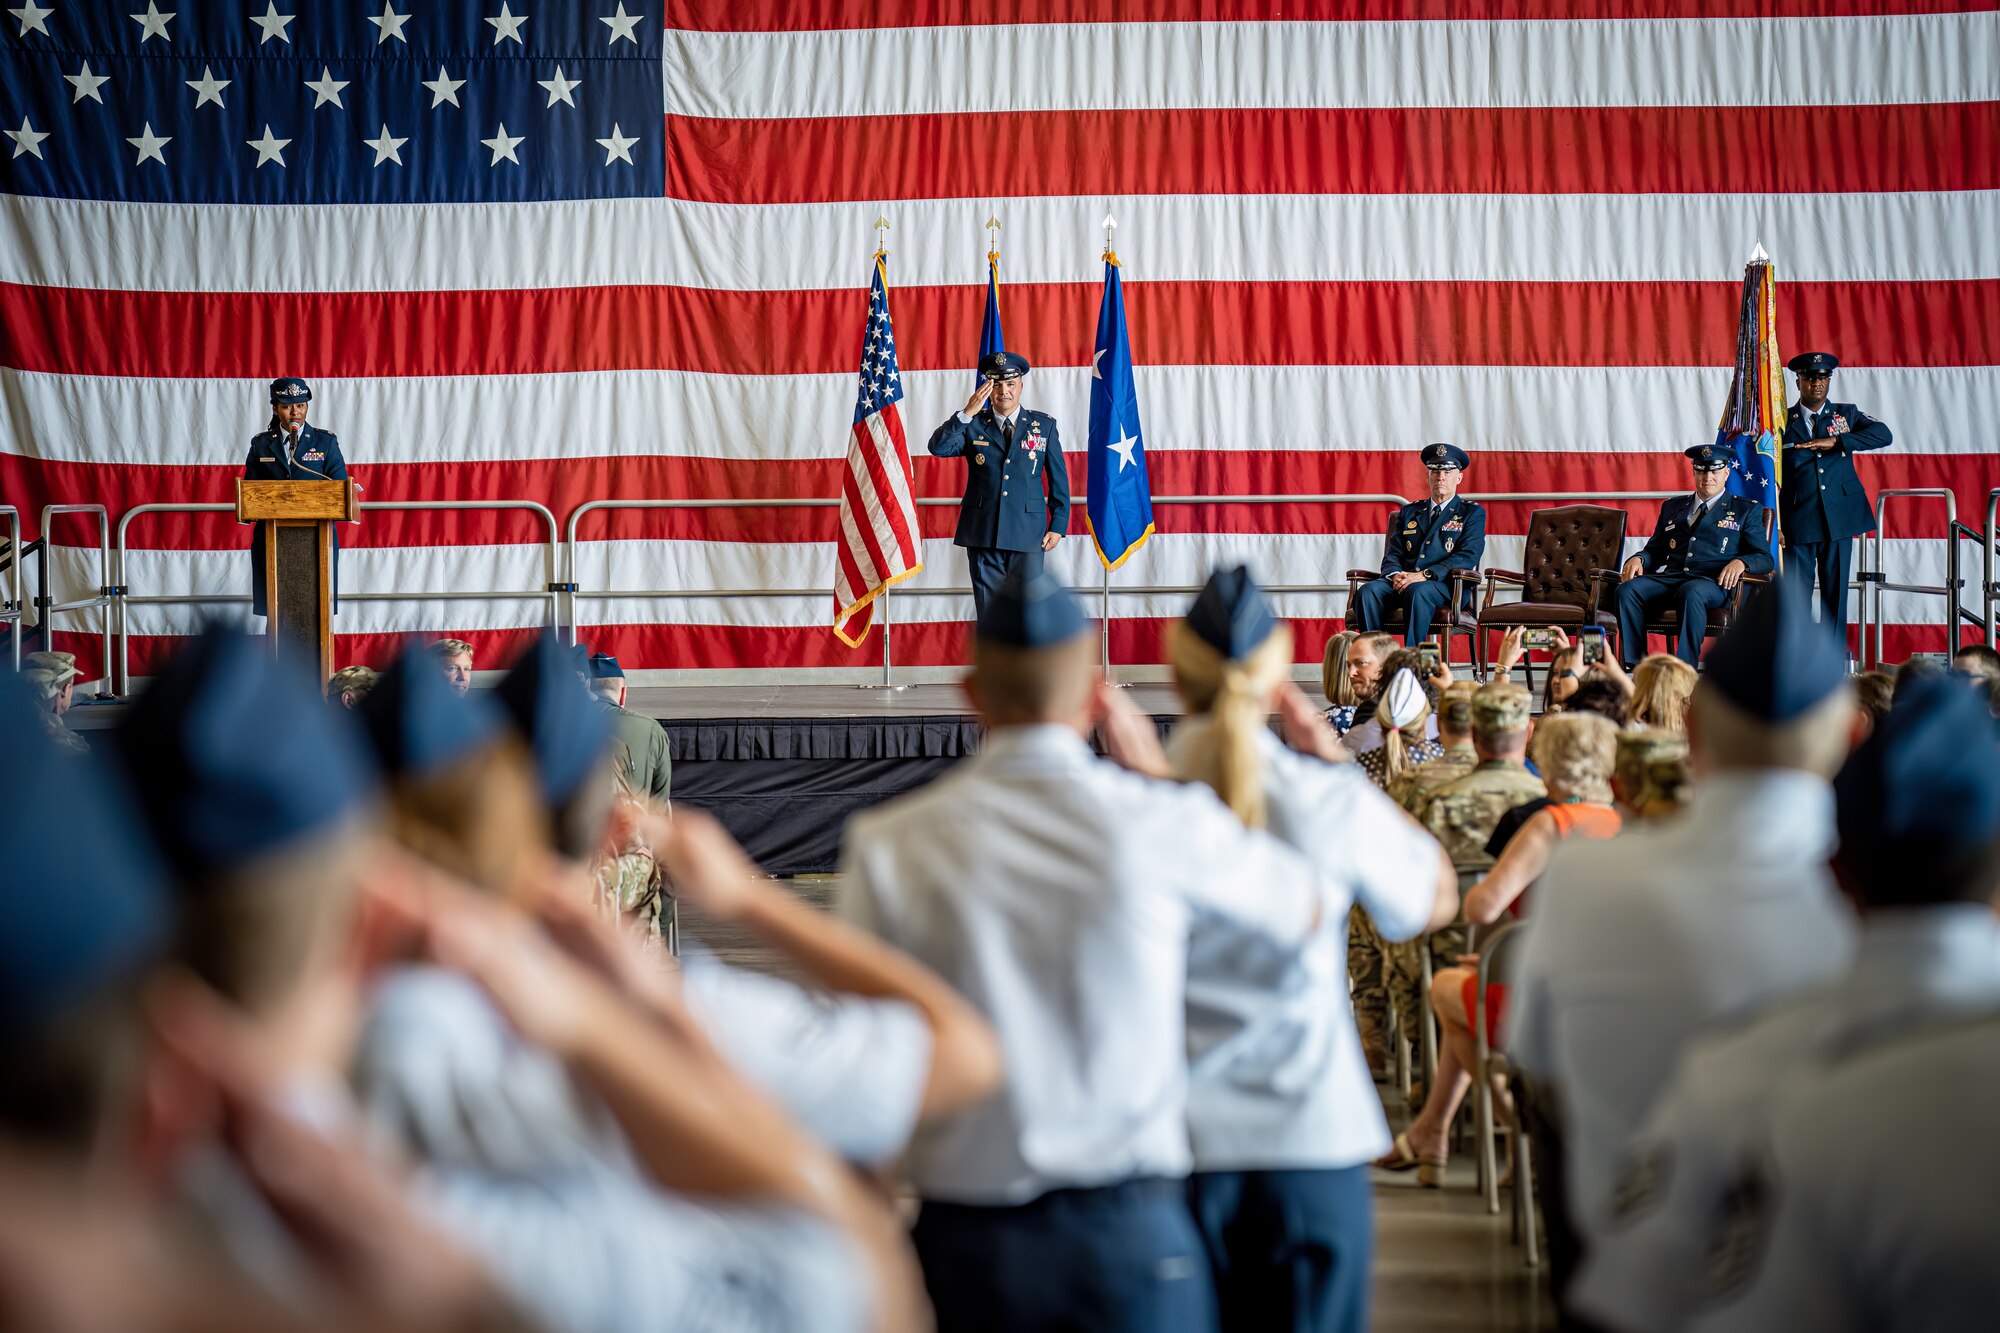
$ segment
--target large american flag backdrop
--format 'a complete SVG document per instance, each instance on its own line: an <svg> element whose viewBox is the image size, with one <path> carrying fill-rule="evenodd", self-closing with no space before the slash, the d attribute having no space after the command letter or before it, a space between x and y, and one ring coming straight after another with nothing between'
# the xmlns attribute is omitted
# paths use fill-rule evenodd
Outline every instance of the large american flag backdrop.
<svg viewBox="0 0 2000 1333"><path fill-rule="evenodd" d="M1782 345L1843 355L1834 393L1891 422L1897 445L1860 464L1871 487L1950 486L1973 514L2000 471L2000 14L1960 0L1354 0L1017 0L577 0L0 0L0 487L34 534L45 502L227 501L273 375L303 374L371 500L538 499L562 517L589 499L840 495L877 218L884 217L918 492L955 495L961 464L922 457L924 435L963 399L980 328L988 216L1001 220L1007 341L1037 364L1026 398L1083 438L1104 213L1114 212L1155 495L1414 491L1419 444L1450 439L1473 451L1470 491L1661 489L1685 485L1683 447L1711 440L1729 377L1743 261L1759 240L1776 257ZM635 667L859 666L878 660L830 632L837 512L746 508L591 515L580 532L585 586L799 590L803 596L584 603L584 636ZM1161 506L1159 534L1118 581L1194 584L1215 559L1249 559L1269 581L1321 583L1379 559L1380 506ZM378 514L345 534L344 590L498 589L542 582L537 531L518 515ZM125 578L133 593L247 592L246 529L208 515L139 519ZM924 509L926 571L893 595L899 663L958 661L969 600L907 593L965 581L946 508ZM349 603L340 660L379 660L399 631L453 631L497 651L539 613L534 605ZM1886 563L1898 582L1939 578L1938 507L1900 509ZM1114 655L1151 662L1178 596L1115 600ZM95 592L94 537L57 519L57 596ZM1890 597L1891 650L1942 646L1934 601ZM136 608L135 671L196 622L192 607ZM1487 562L1516 566L1528 505L1498 507ZM1054 568L1086 586L1100 577L1079 519ZM1309 657L1338 603L1289 596Z"/></svg>

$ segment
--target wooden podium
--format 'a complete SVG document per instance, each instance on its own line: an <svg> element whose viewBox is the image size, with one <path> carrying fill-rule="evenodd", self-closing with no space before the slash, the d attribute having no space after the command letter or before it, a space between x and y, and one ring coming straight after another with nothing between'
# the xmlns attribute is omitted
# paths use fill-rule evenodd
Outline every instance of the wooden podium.
<svg viewBox="0 0 2000 1333"><path fill-rule="evenodd" d="M358 520L357 489L351 481L315 480L237 480L237 515L239 522L268 524L263 553L269 634L276 654L315 664L322 687L333 672L332 602L336 522Z"/></svg>

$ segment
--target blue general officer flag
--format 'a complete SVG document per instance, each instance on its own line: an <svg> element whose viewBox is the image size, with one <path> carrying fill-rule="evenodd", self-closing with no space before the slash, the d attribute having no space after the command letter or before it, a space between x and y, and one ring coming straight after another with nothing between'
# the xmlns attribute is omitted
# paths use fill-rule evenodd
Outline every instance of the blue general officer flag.
<svg viewBox="0 0 2000 1333"><path fill-rule="evenodd" d="M1115 256L1107 255L1104 289L1093 359L1091 408L1087 455L1088 524L1106 570L1115 570L1154 533L1154 525L1139 409L1134 384L1119 268Z"/></svg>
<svg viewBox="0 0 2000 1333"><path fill-rule="evenodd" d="M1770 510L1776 511L1778 500L1778 436L1770 431L1759 435L1726 427L1718 432L1717 447L1731 451L1733 456L1726 488L1729 493L1750 498Z"/></svg>
<svg viewBox="0 0 2000 1333"><path fill-rule="evenodd" d="M989 276L988 295L976 366L992 353L1006 350L997 293L997 254L989 252Z"/></svg>

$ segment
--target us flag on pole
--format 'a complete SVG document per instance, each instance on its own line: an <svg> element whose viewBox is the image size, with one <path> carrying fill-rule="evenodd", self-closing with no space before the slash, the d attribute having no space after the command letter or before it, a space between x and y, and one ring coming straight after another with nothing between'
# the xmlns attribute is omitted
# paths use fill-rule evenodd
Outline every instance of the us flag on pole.
<svg viewBox="0 0 2000 1333"><path fill-rule="evenodd" d="M887 589L922 570L909 453L898 406L903 396L891 316L887 302L885 256L876 255L859 371L859 389L842 486L835 596L834 633L849 646L859 646L871 625L873 600Z"/></svg>

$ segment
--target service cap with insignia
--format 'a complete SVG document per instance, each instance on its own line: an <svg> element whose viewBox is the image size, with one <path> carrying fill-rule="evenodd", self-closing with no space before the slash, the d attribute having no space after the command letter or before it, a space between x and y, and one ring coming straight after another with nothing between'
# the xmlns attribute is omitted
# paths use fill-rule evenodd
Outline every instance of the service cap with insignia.
<svg viewBox="0 0 2000 1333"><path fill-rule="evenodd" d="M1186 623L1195 634L1229 660L1242 661L1268 638L1279 622L1247 566L1239 565L1213 571L1186 617Z"/></svg>
<svg viewBox="0 0 2000 1333"><path fill-rule="evenodd" d="M1455 468L1462 470L1469 466L1469 456L1464 450L1447 443L1434 443L1426 446L1419 454L1427 469Z"/></svg>
<svg viewBox="0 0 2000 1333"><path fill-rule="evenodd" d="M311 401L312 395L309 387L303 379L296 377L283 377L273 381L270 386L270 402L274 405L280 405Z"/></svg>
<svg viewBox="0 0 2000 1333"><path fill-rule="evenodd" d="M1752 716L1769 723L1785 723L1797 718L1846 686L1847 649L1830 627L1815 621L1803 582L1794 576L1754 591L1737 619L1709 654L1703 683Z"/></svg>
<svg viewBox="0 0 2000 1333"><path fill-rule="evenodd" d="M977 368L979 374L989 381L995 382L1022 378L1032 369L1026 358L1016 353L1002 350L990 353L980 359Z"/></svg>
<svg viewBox="0 0 2000 1333"><path fill-rule="evenodd" d="M995 644L1034 649L1053 647L1085 634L1090 626L1076 598L1059 581L1045 572L1024 577L1018 570L1008 576L990 599L976 626L976 637Z"/></svg>
<svg viewBox="0 0 2000 1333"><path fill-rule="evenodd" d="M1829 353L1821 352L1809 352L1796 355L1786 365L1797 376L1810 376L1831 375L1838 367L1840 363L1839 358Z"/></svg>
<svg viewBox="0 0 2000 1333"><path fill-rule="evenodd" d="M1730 453L1714 445L1697 445L1684 450L1684 455L1691 460L1695 471L1702 472L1726 469L1731 465L1733 457Z"/></svg>

